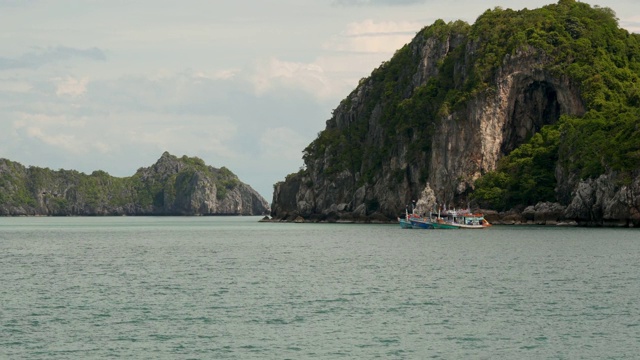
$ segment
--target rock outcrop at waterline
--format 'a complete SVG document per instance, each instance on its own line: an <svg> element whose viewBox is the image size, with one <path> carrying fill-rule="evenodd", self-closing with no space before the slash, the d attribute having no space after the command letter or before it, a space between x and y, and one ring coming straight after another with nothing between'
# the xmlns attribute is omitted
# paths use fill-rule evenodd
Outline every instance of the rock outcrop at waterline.
<svg viewBox="0 0 640 360"><path fill-rule="evenodd" d="M583 46L593 46L593 57L601 50L587 38L587 28L596 21L615 21L608 8L596 8L571 0L561 0L558 4L545 7L543 11L516 11L498 9L483 14L473 26L460 22L446 24L440 20L418 33L414 39L368 77L335 109L324 130L304 151L305 168L275 185L272 206L272 219L288 221L302 217L308 221L391 221L426 189L434 192L437 203L460 207L472 203L476 180L497 169L500 160L526 143L543 128L558 123L563 116L577 119L601 108L591 96L591 83L585 85L576 69L586 65L568 55L563 59L554 49L565 47L576 50L568 53L579 54ZM592 225L621 224L627 226L640 225L638 188L640 163L625 163L622 174L603 160L603 168L585 175L570 165L578 156L569 150L553 155L550 173L556 172L555 199L562 211L557 220ZM506 40L500 23L492 24L500 15L511 21L523 21L513 27L522 29L522 39ZM550 12L563 21L563 29L545 27L543 20ZM621 39L630 38L629 43L637 44L637 38L619 29ZM519 215L530 203L511 204ZM636 63L640 56L632 55L627 61ZM605 45L619 39L604 39ZM630 46L629 54L638 52Z"/></svg>
<svg viewBox="0 0 640 360"><path fill-rule="evenodd" d="M491 212L486 216L492 223L501 224L571 225L618 227L640 227L640 177L637 173L632 183L626 185L618 174L604 174L597 178L580 181L571 195L571 201L567 206L559 203L541 202L535 205L529 206L521 211Z"/></svg>
<svg viewBox="0 0 640 360"><path fill-rule="evenodd" d="M155 164L146 168L140 168L133 177L121 178L112 177L103 171L96 171L89 175L70 170L55 171L36 167L25 167L18 163L0 158L0 215L8 216L29 215L72 216L133 215L261 215L269 212L269 203L248 185L243 183L230 171L224 167L219 169L206 165L200 158L176 157L165 151Z"/></svg>

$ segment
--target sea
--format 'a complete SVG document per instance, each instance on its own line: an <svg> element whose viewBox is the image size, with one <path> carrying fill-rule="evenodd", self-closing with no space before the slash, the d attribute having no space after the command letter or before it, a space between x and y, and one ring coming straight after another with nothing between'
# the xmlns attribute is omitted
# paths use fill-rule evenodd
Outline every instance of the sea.
<svg viewBox="0 0 640 360"><path fill-rule="evenodd" d="M260 223L260 217L0 217L0 359L498 359L640 359L640 229L587 228L540 226L495 226L480 230L405 230L396 225Z"/></svg>

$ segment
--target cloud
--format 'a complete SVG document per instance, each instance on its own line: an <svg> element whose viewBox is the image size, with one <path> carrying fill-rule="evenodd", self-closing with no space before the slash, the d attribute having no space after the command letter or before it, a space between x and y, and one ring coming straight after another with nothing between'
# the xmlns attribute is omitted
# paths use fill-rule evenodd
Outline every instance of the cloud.
<svg viewBox="0 0 640 360"><path fill-rule="evenodd" d="M261 136L260 141L261 153L263 157L267 158L284 160L284 159L296 161L300 159L302 150L308 145L308 139L287 127L279 127L277 128L269 128Z"/></svg>
<svg viewBox="0 0 640 360"><path fill-rule="evenodd" d="M347 28L345 32L345 36L377 36L384 35L382 36L391 35L414 35L422 26L422 24L418 22L394 22L390 21L382 22L376 22L370 19L359 22L354 22L347 24Z"/></svg>
<svg viewBox="0 0 640 360"><path fill-rule="evenodd" d="M223 70L217 71L215 75L214 74L213 79L228 80L233 78L236 77L240 70L236 69L225 69ZM206 74L202 73L198 73L197 75L202 77L205 78L209 78Z"/></svg>
<svg viewBox="0 0 640 360"><path fill-rule="evenodd" d="M59 134L53 135L44 133L42 128L35 127L31 126L26 129L27 135L32 138L42 141L44 144L49 145L56 147L62 148L73 153L79 153L81 149L73 146L76 140L74 134Z"/></svg>
<svg viewBox="0 0 640 360"><path fill-rule="evenodd" d="M306 94L329 106L334 106L358 85L358 80L367 75L383 61L387 60L400 48L411 40L422 26L421 22L399 21L378 22L371 20L348 23L343 31L323 44L324 54L308 62L292 61L273 56L256 62L254 67L234 74L249 80L253 87L255 96L261 97L267 94L281 94L280 98L294 94Z"/></svg>
<svg viewBox="0 0 640 360"><path fill-rule="evenodd" d="M44 114L33 114L23 113L19 115L19 119L13 122L12 134L21 134L27 138L55 148L60 148L74 154L79 154L83 151L79 140L75 135L85 125L83 120L79 119L70 120L66 117L62 116L52 116Z"/></svg>
<svg viewBox="0 0 640 360"><path fill-rule="evenodd" d="M390 55L407 43L413 38L422 25L416 22L375 22L372 20L365 20L361 22L356 22L348 24L345 31L339 35L334 37L324 44L324 49L333 51L357 53L377 53Z"/></svg>
<svg viewBox="0 0 640 360"><path fill-rule="evenodd" d="M48 64L66 61L76 58L98 61L106 61L106 56L103 51L97 48L79 49L69 47L60 46L41 49L24 54L16 58L12 58L0 57L0 70L7 70L25 68L30 68L34 69Z"/></svg>
<svg viewBox="0 0 640 360"><path fill-rule="evenodd" d="M405 6L409 5L422 4L426 2L426 0L334 0L333 4L340 6Z"/></svg>
<svg viewBox="0 0 640 360"><path fill-rule="evenodd" d="M16 115L11 128L5 135L19 138L37 148L45 147L50 153L67 154L63 157L78 158L95 156L95 153L125 156L131 151L159 154L166 150L175 153L209 153L218 158L233 159L238 157L237 150L228 144L238 131L238 126L227 118L211 116L183 116L178 119L174 116L151 113L130 113L125 117L106 114L89 118L71 115L52 115L40 113L21 113Z"/></svg>
<svg viewBox="0 0 640 360"><path fill-rule="evenodd" d="M134 118L126 121L117 120L118 131L112 133L116 142L117 135L124 136L125 143L143 147L157 149L158 152L167 151L186 154L190 152L213 154L216 158L233 159L239 156L239 149L234 149L230 144L231 140L238 134L238 125L225 116L217 116L185 115L178 117L168 114L163 115L152 113L135 114Z"/></svg>
<svg viewBox="0 0 640 360"><path fill-rule="evenodd" d="M275 57L259 60L253 69L244 69L245 76L251 83L257 97L268 93L290 95L290 91L306 93L320 102L338 102L357 86L358 80L367 75L383 61L390 59L394 52L410 41L421 27L421 23L413 22L374 22L372 19L348 24L343 32L333 37L322 45L326 53L308 62L290 61Z"/></svg>
<svg viewBox="0 0 640 360"><path fill-rule="evenodd" d="M79 79L69 76L65 78L56 78L54 79L57 83L56 95L60 96L64 96L77 97L83 95L86 91L88 81L87 77Z"/></svg>
<svg viewBox="0 0 640 360"><path fill-rule="evenodd" d="M163 72L148 75L128 75L117 78L104 80L98 79L87 83L85 96L87 103L111 113L122 113L135 112L139 113L152 112L161 114L192 115L218 115L234 103L233 97L246 88L251 88L250 84L236 75L236 70L219 71L212 73L189 70L175 73Z"/></svg>
<svg viewBox="0 0 640 360"><path fill-rule="evenodd" d="M31 91L33 87L29 82L22 80L9 80L3 79L0 82L0 93L4 92L9 93L27 93Z"/></svg>
<svg viewBox="0 0 640 360"><path fill-rule="evenodd" d="M331 85L330 85L322 67L314 63L307 63L283 61L273 57L267 60L259 62L256 67L252 80L256 94L259 96L269 91L279 88L297 89L308 93L313 94L319 98L325 98L332 95Z"/></svg>
<svg viewBox="0 0 640 360"><path fill-rule="evenodd" d="M0 7L14 7L25 6L30 5L38 1L36 0L0 0Z"/></svg>
<svg viewBox="0 0 640 360"><path fill-rule="evenodd" d="M620 26L626 29L631 32L636 33L640 33L640 16L633 16L631 17L623 18L618 22L620 22Z"/></svg>

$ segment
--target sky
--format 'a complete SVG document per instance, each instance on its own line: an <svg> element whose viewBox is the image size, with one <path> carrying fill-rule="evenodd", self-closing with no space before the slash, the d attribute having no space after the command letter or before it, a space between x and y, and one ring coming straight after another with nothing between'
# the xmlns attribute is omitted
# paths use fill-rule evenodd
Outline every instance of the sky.
<svg viewBox="0 0 640 360"><path fill-rule="evenodd" d="M27 166L73 170L88 174L101 169L116 177L132 176L138 168L152 166L166 150L175 156L196 156L218 169L224 165L271 202L274 184L303 167L302 151L322 131L333 110L359 83L424 27L439 19L473 21L485 11L499 6L516 10L537 8L558 1L479 0L153 0L0 0L0 156ZM582 2L614 9L623 28L640 34L640 3L636 0L598 0Z"/></svg>

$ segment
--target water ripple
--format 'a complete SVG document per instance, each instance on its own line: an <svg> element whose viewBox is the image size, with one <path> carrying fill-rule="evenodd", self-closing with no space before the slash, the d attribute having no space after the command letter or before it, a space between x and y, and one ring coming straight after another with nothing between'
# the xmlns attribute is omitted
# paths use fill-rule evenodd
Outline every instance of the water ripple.
<svg viewBox="0 0 640 360"><path fill-rule="evenodd" d="M640 339L640 307L636 301L640 290L637 256L640 251L638 232L625 229L560 229L540 227L496 227L478 232L401 231L397 226L330 224L258 224L255 218L3 218L0 228L0 284L0 359L77 359L114 357L144 359L293 359L310 358L343 359L560 358L634 358Z"/></svg>

